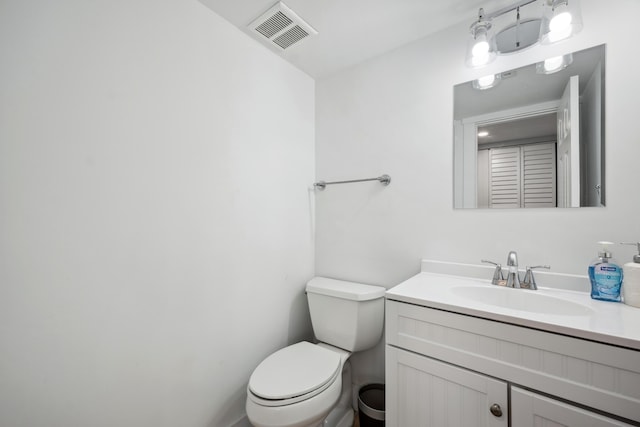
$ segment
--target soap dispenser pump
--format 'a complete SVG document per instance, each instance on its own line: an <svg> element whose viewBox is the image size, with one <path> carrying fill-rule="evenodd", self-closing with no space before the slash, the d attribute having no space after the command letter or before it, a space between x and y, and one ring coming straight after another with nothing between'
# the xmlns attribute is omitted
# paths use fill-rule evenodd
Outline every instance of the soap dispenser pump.
<svg viewBox="0 0 640 427"><path fill-rule="evenodd" d="M589 276L591 283L591 297L598 300L620 302L621 300L620 290L623 279L623 272L619 264L612 259L612 255L608 248L613 242L597 242L602 246L602 250L598 254L598 258L592 261L588 269Z"/></svg>
<svg viewBox="0 0 640 427"><path fill-rule="evenodd" d="M623 269L624 279L622 289L624 303L628 305L640 308L640 242L636 243L621 243L625 245L633 245L637 247L638 254L633 256L633 261L623 265Z"/></svg>

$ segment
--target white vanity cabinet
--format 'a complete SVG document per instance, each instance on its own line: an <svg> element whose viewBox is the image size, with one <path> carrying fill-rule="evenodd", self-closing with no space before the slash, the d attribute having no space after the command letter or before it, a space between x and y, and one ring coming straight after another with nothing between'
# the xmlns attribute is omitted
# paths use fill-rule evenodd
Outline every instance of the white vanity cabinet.
<svg viewBox="0 0 640 427"><path fill-rule="evenodd" d="M473 316L392 300L388 294L386 304L386 427L457 427L507 426L516 427L543 426L600 427L640 425L640 352L636 350Z"/></svg>
<svg viewBox="0 0 640 427"><path fill-rule="evenodd" d="M507 427L509 415L505 412L508 407L508 384L504 381L499 380L394 347L388 345L386 351L387 375L386 393L392 400L387 402L386 415L386 426L392 426ZM497 416L489 412L492 407Z"/></svg>

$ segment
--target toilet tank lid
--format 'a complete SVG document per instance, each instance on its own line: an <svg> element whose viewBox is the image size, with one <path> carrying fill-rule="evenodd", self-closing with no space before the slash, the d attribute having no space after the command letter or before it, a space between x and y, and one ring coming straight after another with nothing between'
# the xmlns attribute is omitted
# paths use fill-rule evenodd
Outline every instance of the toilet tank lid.
<svg viewBox="0 0 640 427"><path fill-rule="evenodd" d="M306 289L307 293L317 294L358 301L364 301L376 299L384 297L386 290L384 287L345 281L322 277L313 277L307 284Z"/></svg>

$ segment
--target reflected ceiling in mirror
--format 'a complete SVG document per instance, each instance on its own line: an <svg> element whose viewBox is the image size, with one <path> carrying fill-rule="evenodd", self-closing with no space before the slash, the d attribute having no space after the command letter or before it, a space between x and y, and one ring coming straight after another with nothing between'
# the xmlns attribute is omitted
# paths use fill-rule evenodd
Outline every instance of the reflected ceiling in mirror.
<svg viewBox="0 0 640 427"><path fill-rule="evenodd" d="M601 45L553 59L546 67L557 66L558 72L547 71L544 63L530 65L489 77L486 90L478 81L459 84L454 87L454 208L539 208L562 207L596 207L605 205L605 145L604 118L605 46Z"/></svg>

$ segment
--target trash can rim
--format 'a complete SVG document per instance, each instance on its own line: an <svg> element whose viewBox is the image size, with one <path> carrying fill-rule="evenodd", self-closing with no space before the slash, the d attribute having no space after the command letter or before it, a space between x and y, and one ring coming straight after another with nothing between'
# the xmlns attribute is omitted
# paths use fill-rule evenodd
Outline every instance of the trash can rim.
<svg viewBox="0 0 640 427"><path fill-rule="evenodd" d="M360 412L366 415L374 420L384 421L385 419L384 397L385 389L385 384L377 384L375 383L366 385L360 388L358 395L358 408ZM363 393L369 391L381 391L383 394L383 400L382 398L383 405L382 409L372 407L372 406L363 400Z"/></svg>

